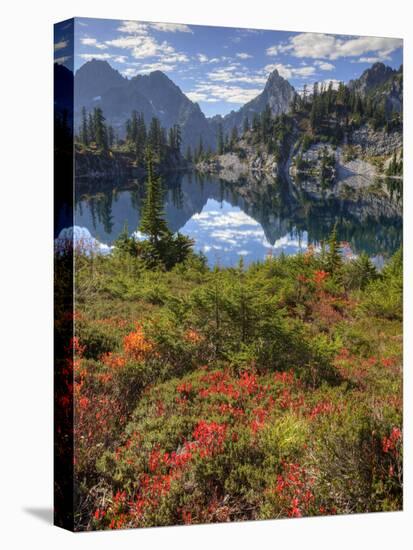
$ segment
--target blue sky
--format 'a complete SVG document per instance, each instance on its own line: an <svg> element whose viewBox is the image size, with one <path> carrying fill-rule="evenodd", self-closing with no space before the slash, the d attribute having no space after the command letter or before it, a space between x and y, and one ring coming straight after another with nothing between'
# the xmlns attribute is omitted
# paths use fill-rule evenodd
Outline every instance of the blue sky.
<svg viewBox="0 0 413 550"><path fill-rule="evenodd" d="M190 25L81 18L75 18L75 43L73 60L70 34L62 24L55 33L55 60L77 70L82 64L93 58L106 60L125 77L130 78L138 74L146 74L154 70L163 70L191 100L198 102L205 115L225 114L238 108L261 92L271 71L275 68L298 90L317 81L347 81L358 76L375 61L381 61L397 69L402 62L402 43L401 39L359 36L337 35Z"/></svg>

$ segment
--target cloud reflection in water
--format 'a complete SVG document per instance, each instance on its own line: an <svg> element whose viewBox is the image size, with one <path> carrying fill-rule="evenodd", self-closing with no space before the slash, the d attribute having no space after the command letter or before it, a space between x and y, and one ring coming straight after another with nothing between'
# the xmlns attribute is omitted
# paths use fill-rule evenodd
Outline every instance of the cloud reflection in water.
<svg viewBox="0 0 413 550"><path fill-rule="evenodd" d="M294 254L307 248L307 233L305 232L299 236L291 232L275 241L274 246L268 241L261 225L238 207L232 205L225 201L220 202L210 198L200 213L194 214L180 230L182 234L189 236L195 240L195 250L204 252L210 265L235 266L242 255L244 262L262 261L269 254L276 256L282 253Z"/></svg>

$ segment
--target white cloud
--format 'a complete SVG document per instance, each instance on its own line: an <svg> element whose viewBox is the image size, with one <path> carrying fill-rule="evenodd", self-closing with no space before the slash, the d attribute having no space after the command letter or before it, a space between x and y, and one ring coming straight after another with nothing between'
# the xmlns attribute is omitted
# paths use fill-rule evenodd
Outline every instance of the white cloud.
<svg viewBox="0 0 413 550"><path fill-rule="evenodd" d="M176 53L163 57L162 58L162 62L165 63L181 63L188 62L189 60L188 56L185 54L176 52Z"/></svg>
<svg viewBox="0 0 413 550"><path fill-rule="evenodd" d="M267 79L261 72L253 72L241 67L236 64L232 64L225 67L222 67L208 73L207 75L210 80L216 82L227 82L225 83L235 82L251 84L265 84Z"/></svg>
<svg viewBox="0 0 413 550"><path fill-rule="evenodd" d="M131 78L137 75L137 69L135 68L130 67L128 68L127 68L122 71L121 70L122 75L128 78Z"/></svg>
<svg viewBox="0 0 413 550"><path fill-rule="evenodd" d="M209 61L208 57L204 54L201 53L197 54L197 56L198 60L202 63L205 63Z"/></svg>
<svg viewBox="0 0 413 550"><path fill-rule="evenodd" d="M266 49L266 54L270 56L275 56L279 54L280 53L279 46L274 45Z"/></svg>
<svg viewBox="0 0 413 550"><path fill-rule="evenodd" d="M122 49L130 50L131 55L136 59L143 59L153 57L161 58L161 62L174 63L181 63L188 62L189 58L185 53L179 52L166 41L158 42L154 37L149 34L148 29L152 28L152 24L148 24L130 21L124 21L117 29L125 34L111 40L105 42L106 45Z"/></svg>
<svg viewBox="0 0 413 550"><path fill-rule="evenodd" d="M54 61L55 63L59 64L63 64L70 59L71 59L71 56L60 56L62 57L55 58Z"/></svg>
<svg viewBox="0 0 413 550"><path fill-rule="evenodd" d="M79 54L79 57L84 60L89 61L93 59L100 60L114 60L115 62L122 63L126 63L128 57L124 56L120 56L115 54L103 53L97 53L93 52L95 53L87 53Z"/></svg>
<svg viewBox="0 0 413 550"><path fill-rule="evenodd" d="M159 55L159 44L152 37L145 35L129 35L106 41L107 45L116 47L122 49L129 49L133 57L137 59Z"/></svg>
<svg viewBox="0 0 413 550"><path fill-rule="evenodd" d="M402 40L394 38L371 37L363 36L352 38L345 38L332 35L317 33L301 33L290 38L289 43L280 47L275 46L273 50L269 48L266 53L270 55L269 50L274 54L281 51L287 52L296 57L303 58L307 57L315 59L317 58L334 60L344 57L349 57L360 56L367 53L377 53L381 56L387 57L398 48L402 46Z"/></svg>
<svg viewBox="0 0 413 550"><path fill-rule="evenodd" d="M244 52L239 52L241 53L236 53L236 57L240 58L241 59L248 59L253 57L253 56L249 54Z"/></svg>
<svg viewBox="0 0 413 550"><path fill-rule="evenodd" d="M117 30L121 32L128 33L141 34L147 34L147 28L148 28L147 24L135 21L123 21Z"/></svg>
<svg viewBox="0 0 413 550"><path fill-rule="evenodd" d="M193 33L192 29L188 25L176 23L153 23L149 22L127 21L123 21L117 29L121 32L127 33L142 34L147 34L149 29L151 29L162 32L176 32Z"/></svg>
<svg viewBox="0 0 413 550"><path fill-rule="evenodd" d="M291 45L284 43L280 43L276 45L274 45L266 49L266 54L269 56L275 56L281 54L279 53L284 53L291 49Z"/></svg>
<svg viewBox="0 0 413 550"><path fill-rule="evenodd" d="M218 100L220 99L209 96L205 93L198 92L196 91L192 91L194 92L190 92L186 93L186 95L191 101L196 102L201 102L199 101L205 102L212 103L220 101Z"/></svg>
<svg viewBox="0 0 413 550"><path fill-rule="evenodd" d="M296 77L303 78L311 76L315 74L316 70L314 66L304 65L305 66L294 67L289 64L285 64L278 63L274 64L270 64L265 66L264 70L268 73L277 70L280 75L284 78L288 79Z"/></svg>
<svg viewBox="0 0 413 550"><path fill-rule="evenodd" d="M87 37L85 38L81 38L81 40L80 40L83 45L97 47L95 48L102 49L106 49L109 47L108 46L102 43L98 42L96 38L91 38Z"/></svg>
<svg viewBox="0 0 413 550"><path fill-rule="evenodd" d="M163 32L181 32L194 34L192 30L188 25L175 23L149 23L150 27L156 30Z"/></svg>
<svg viewBox="0 0 413 550"><path fill-rule="evenodd" d="M335 69L335 67L332 63L320 61L315 61L315 65L321 69L322 70L326 71L330 71Z"/></svg>
<svg viewBox="0 0 413 550"><path fill-rule="evenodd" d="M162 72L172 71L176 68L175 65L172 65L161 62L156 62L152 63L142 64L138 71L141 73L149 73L155 71L164 71Z"/></svg>
<svg viewBox="0 0 413 550"><path fill-rule="evenodd" d="M67 47L69 43L68 40L62 40L54 44L54 50L55 52L65 48Z"/></svg>
<svg viewBox="0 0 413 550"><path fill-rule="evenodd" d="M223 85L206 83L208 84L196 84L195 89L185 92L188 97L194 101L201 101L212 102L221 101L230 103L241 104L248 102L259 94L263 90L255 88L245 88L234 85Z"/></svg>
<svg viewBox="0 0 413 550"><path fill-rule="evenodd" d="M388 60L392 59L390 58L392 57L383 55L381 56L362 57L356 60L352 60L352 63L363 63L374 64L374 63Z"/></svg>

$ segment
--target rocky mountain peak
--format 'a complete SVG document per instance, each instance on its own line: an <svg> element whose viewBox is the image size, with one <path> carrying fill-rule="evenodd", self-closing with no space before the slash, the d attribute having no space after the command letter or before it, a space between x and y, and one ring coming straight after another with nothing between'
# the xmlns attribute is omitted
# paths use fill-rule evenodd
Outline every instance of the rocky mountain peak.
<svg viewBox="0 0 413 550"><path fill-rule="evenodd" d="M234 127L241 129L246 117L251 123L254 114L260 114L268 104L273 115L277 115L288 111L295 91L289 82L280 75L276 68L269 75L263 91L253 99L247 103L237 111L233 111L224 117L214 117L210 120L213 125L217 125L218 123L222 123L224 131L229 132Z"/></svg>
<svg viewBox="0 0 413 550"><path fill-rule="evenodd" d="M349 87L354 89L362 93L367 93L374 88L383 84L391 78L396 72L390 67L385 65L381 62L375 62L370 68L366 69L358 79L349 82Z"/></svg>
<svg viewBox="0 0 413 550"><path fill-rule="evenodd" d="M284 80L280 75L277 69L274 69L269 75L266 83L265 88L270 88L280 83L280 81L284 81Z"/></svg>

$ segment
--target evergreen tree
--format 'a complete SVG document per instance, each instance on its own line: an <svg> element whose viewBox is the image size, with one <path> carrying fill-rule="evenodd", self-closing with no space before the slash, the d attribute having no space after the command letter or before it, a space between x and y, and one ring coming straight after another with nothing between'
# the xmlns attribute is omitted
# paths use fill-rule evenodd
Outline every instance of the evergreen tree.
<svg viewBox="0 0 413 550"><path fill-rule="evenodd" d="M192 157L191 147L188 145L185 157L188 163L192 163L193 160Z"/></svg>
<svg viewBox="0 0 413 550"><path fill-rule="evenodd" d="M377 271L375 267L372 263L368 255L364 251L356 260L354 263L354 266L356 278L356 284L359 289L364 289L369 282L377 278Z"/></svg>
<svg viewBox="0 0 413 550"><path fill-rule="evenodd" d="M114 130L112 126L110 125L107 130L108 142L108 143L109 148L112 148L114 144L115 140Z"/></svg>
<svg viewBox="0 0 413 550"><path fill-rule="evenodd" d="M231 133L230 146L231 150L233 150L237 144L238 140L238 131L236 126L234 126Z"/></svg>
<svg viewBox="0 0 413 550"><path fill-rule="evenodd" d="M197 155L197 159L198 161L203 159L204 154L204 150L202 136L200 135L198 148Z"/></svg>
<svg viewBox="0 0 413 550"><path fill-rule="evenodd" d="M150 124L148 135L148 145L156 158L160 161L162 156L162 146L164 139L162 133L162 129L159 120L155 117L153 117Z"/></svg>
<svg viewBox="0 0 413 550"><path fill-rule="evenodd" d="M261 128L260 119L258 113L254 113L252 124L252 128L254 133L257 134L260 132L260 126Z"/></svg>
<svg viewBox="0 0 413 550"><path fill-rule="evenodd" d="M246 117L244 118L243 127L243 134L246 134L249 130L249 122L248 117Z"/></svg>
<svg viewBox="0 0 413 550"><path fill-rule="evenodd" d="M87 115L86 108L82 106L82 120L80 132L80 141L86 146L89 144L88 129Z"/></svg>
<svg viewBox="0 0 413 550"><path fill-rule="evenodd" d="M150 243L156 246L162 237L170 236L170 232L164 217L164 211L160 178L154 175L153 166L153 155L151 149L148 149L146 154L147 166L146 196L143 204L141 222L140 220L139 230L148 236Z"/></svg>
<svg viewBox="0 0 413 550"><path fill-rule="evenodd" d="M294 114L297 112L298 108L298 97L296 93L294 93L291 103L290 108L292 113Z"/></svg>
<svg viewBox="0 0 413 550"><path fill-rule="evenodd" d="M271 129L271 109L269 105L267 104L264 110L261 114L261 137L265 144L267 142L270 135Z"/></svg>
<svg viewBox="0 0 413 550"><path fill-rule="evenodd" d="M89 113L88 116L87 131L88 137L88 141L90 142L94 142L96 141L95 128L94 119L92 113Z"/></svg>
<svg viewBox="0 0 413 550"><path fill-rule="evenodd" d="M319 120L319 113L318 104L317 100L313 99L310 114L310 123L313 133L316 133L317 131Z"/></svg>
<svg viewBox="0 0 413 550"><path fill-rule="evenodd" d="M304 84L303 88L302 99L303 108L305 109L307 105L307 101L308 93L307 84Z"/></svg>
<svg viewBox="0 0 413 550"><path fill-rule="evenodd" d="M312 99L313 103L317 100L319 93L319 86L318 82L314 82L313 87Z"/></svg>
<svg viewBox="0 0 413 550"><path fill-rule="evenodd" d="M136 143L138 130L138 117L137 112L135 109L132 113L130 124L130 141L134 143Z"/></svg>
<svg viewBox="0 0 413 550"><path fill-rule="evenodd" d="M126 142L131 142L131 120L129 119L127 119L126 124Z"/></svg>
<svg viewBox="0 0 413 550"><path fill-rule="evenodd" d="M180 126L178 125L174 125L169 129L168 138L168 146L173 150L179 153L182 139L181 138L181 133Z"/></svg>
<svg viewBox="0 0 413 550"><path fill-rule="evenodd" d="M328 240L328 250L326 254L326 265L327 269L331 274L335 274L339 270L342 265L341 247L338 241L337 234L337 222L333 228Z"/></svg>
<svg viewBox="0 0 413 550"><path fill-rule="evenodd" d="M93 124L94 122L95 139L97 147L103 150L107 150L107 131L105 123L105 117L104 119L102 108L98 107L94 109Z"/></svg>
<svg viewBox="0 0 413 550"><path fill-rule="evenodd" d="M144 117L142 112L137 118L137 123L135 144L135 148L136 160L139 165L144 163L145 157L145 152L147 137L146 127Z"/></svg>
<svg viewBox="0 0 413 550"><path fill-rule="evenodd" d="M217 137L217 144L218 154L221 155L224 153L224 141L223 128L221 123L218 124Z"/></svg>
<svg viewBox="0 0 413 550"><path fill-rule="evenodd" d="M332 108L333 104L333 96L334 98L333 89L333 83L334 82L330 81L328 87L326 98L326 109L328 114L329 114Z"/></svg>

